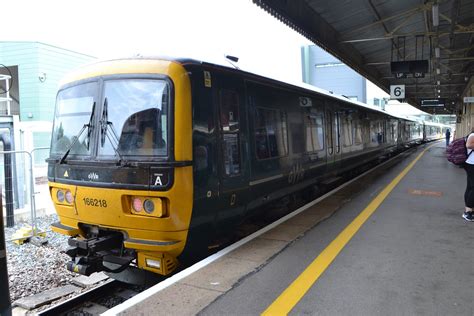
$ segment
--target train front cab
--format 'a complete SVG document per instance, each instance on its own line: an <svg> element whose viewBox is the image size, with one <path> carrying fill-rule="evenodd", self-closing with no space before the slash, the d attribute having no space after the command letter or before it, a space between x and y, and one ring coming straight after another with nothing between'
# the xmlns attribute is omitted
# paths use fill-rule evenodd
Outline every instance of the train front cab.
<svg viewBox="0 0 474 316"><path fill-rule="evenodd" d="M83 68L69 77L58 93L48 173L50 193L60 220L51 226L54 231L77 238L70 238L68 253L72 258L68 266L70 270L88 275L94 271L121 269L133 261L140 268L161 274L169 274L177 267L177 258L183 250L186 242L192 209L193 189L191 111L191 91L189 77L182 66L173 62L141 59L104 62ZM145 128L150 120L157 120L155 129ZM141 139L131 139L138 135Z"/></svg>

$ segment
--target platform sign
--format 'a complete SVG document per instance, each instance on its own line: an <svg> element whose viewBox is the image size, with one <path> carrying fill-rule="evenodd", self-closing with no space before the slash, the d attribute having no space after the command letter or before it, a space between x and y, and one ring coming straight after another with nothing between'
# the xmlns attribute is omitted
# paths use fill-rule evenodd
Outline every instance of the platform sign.
<svg viewBox="0 0 474 316"><path fill-rule="evenodd" d="M445 105L445 99L437 98L433 98L435 99L422 99L420 105L423 107L444 107Z"/></svg>
<svg viewBox="0 0 474 316"><path fill-rule="evenodd" d="M408 77L407 74L406 74L402 72L398 72L394 74L395 76L395 78L399 79L403 79Z"/></svg>
<svg viewBox="0 0 474 316"><path fill-rule="evenodd" d="M425 77L425 73L421 72L414 72L413 75L414 78L423 78Z"/></svg>
<svg viewBox="0 0 474 316"><path fill-rule="evenodd" d="M472 97L464 97L464 103L474 103L474 97L470 96Z"/></svg>
<svg viewBox="0 0 474 316"><path fill-rule="evenodd" d="M391 73L398 79L402 78L406 78L411 75L413 78L424 78L426 73L427 73L429 68L429 64L428 60L411 60L409 61L398 61L390 63L391 67Z"/></svg>
<svg viewBox="0 0 474 316"><path fill-rule="evenodd" d="M405 85L390 85L390 95L391 99L405 99Z"/></svg>

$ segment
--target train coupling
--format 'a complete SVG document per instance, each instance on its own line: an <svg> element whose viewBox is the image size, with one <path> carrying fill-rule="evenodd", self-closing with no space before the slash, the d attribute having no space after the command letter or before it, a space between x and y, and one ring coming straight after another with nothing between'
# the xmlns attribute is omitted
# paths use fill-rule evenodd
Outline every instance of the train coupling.
<svg viewBox="0 0 474 316"><path fill-rule="evenodd" d="M126 269L135 258L133 255L123 253L123 235L120 233L112 233L112 234L84 239L69 238L68 243L70 247L66 250L66 254L70 256L72 260L67 263L67 269L73 272L88 276L95 272L105 271L106 272L118 273Z"/></svg>

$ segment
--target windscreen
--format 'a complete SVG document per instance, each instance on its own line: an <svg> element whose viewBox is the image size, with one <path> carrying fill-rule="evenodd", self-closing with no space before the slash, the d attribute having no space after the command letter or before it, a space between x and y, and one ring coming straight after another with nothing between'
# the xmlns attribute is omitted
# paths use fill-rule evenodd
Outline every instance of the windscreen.
<svg viewBox="0 0 474 316"><path fill-rule="evenodd" d="M90 143L91 129L87 126L91 120L91 116L96 99L97 88L98 86L97 82L91 82L71 87L60 91L57 97L52 139L51 144L51 154L57 154L62 155L69 149L69 156L78 155L90 155L91 148Z"/></svg>
<svg viewBox="0 0 474 316"><path fill-rule="evenodd" d="M122 80L109 80L104 82L104 106L102 117L106 116L107 124L106 131L102 130L101 141L99 145L99 156L116 156L117 152L121 156L166 156L168 153L167 149L168 137L167 133L168 107L170 100L169 85L165 80L145 79L124 79Z"/></svg>

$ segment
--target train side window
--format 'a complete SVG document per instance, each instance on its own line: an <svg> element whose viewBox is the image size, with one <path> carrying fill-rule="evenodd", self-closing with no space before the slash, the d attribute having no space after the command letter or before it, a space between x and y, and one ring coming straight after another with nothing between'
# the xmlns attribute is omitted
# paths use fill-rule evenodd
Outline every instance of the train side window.
<svg viewBox="0 0 474 316"><path fill-rule="evenodd" d="M306 142L306 152L312 152L319 151L324 149L324 144L323 123L323 119L322 115L309 114L311 115L305 115Z"/></svg>
<svg viewBox="0 0 474 316"><path fill-rule="evenodd" d="M239 97L237 93L233 91L227 90L221 90L220 97L220 109L221 129L224 131L239 131Z"/></svg>
<svg viewBox="0 0 474 316"><path fill-rule="evenodd" d="M343 146L346 147L350 147L353 143L352 126L352 122L350 118L350 115L346 114L343 114L342 123Z"/></svg>
<svg viewBox="0 0 474 316"><path fill-rule="evenodd" d="M377 145L383 143L383 139L384 139L383 133L382 122L378 120L376 121L371 121L370 124L370 141L372 144L373 145Z"/></svg>
<svg viewBox="0 0 474 316"><path fill-rule="evenodd" d="M392 135L392 141L397 142L398 138L398 121L392 121L391 127Z"/></svg>
<svg viewBox="0 0 474 316"><path fill-rule="evenodd" d="M236 92L228 90L220 90L220 122L222 133L222 146L224 161L225 174L228 176L235 176L241 174L241 159L240 146L239 123L239 96Z"/></svg>
<svg viewBox="0 0 474 316"><path fill-rule="evenodd" d="M288 154L287 118L286 113L276 109L261 108L257 107L256 109L255 128L255 132L256 154L258 159L264 159L280 157Z"/></svg>
<svg viewBox="0 0 474 316"><path fill-rule="evenodd" d="M353 141L355 145L359 145L362 144L362 132L361 125L359 120L352 120L352 133Z"/></svg>
<svg viewBox="0 0 474 316"><path fill-rule="evenodd" d="M335 125L335 129L336 135L335 134L336 142L336 153L339 153L341 149L340 146L341 127L340 120L340 112L336 112L335 115L335 122L334 120Z"/></svg>

